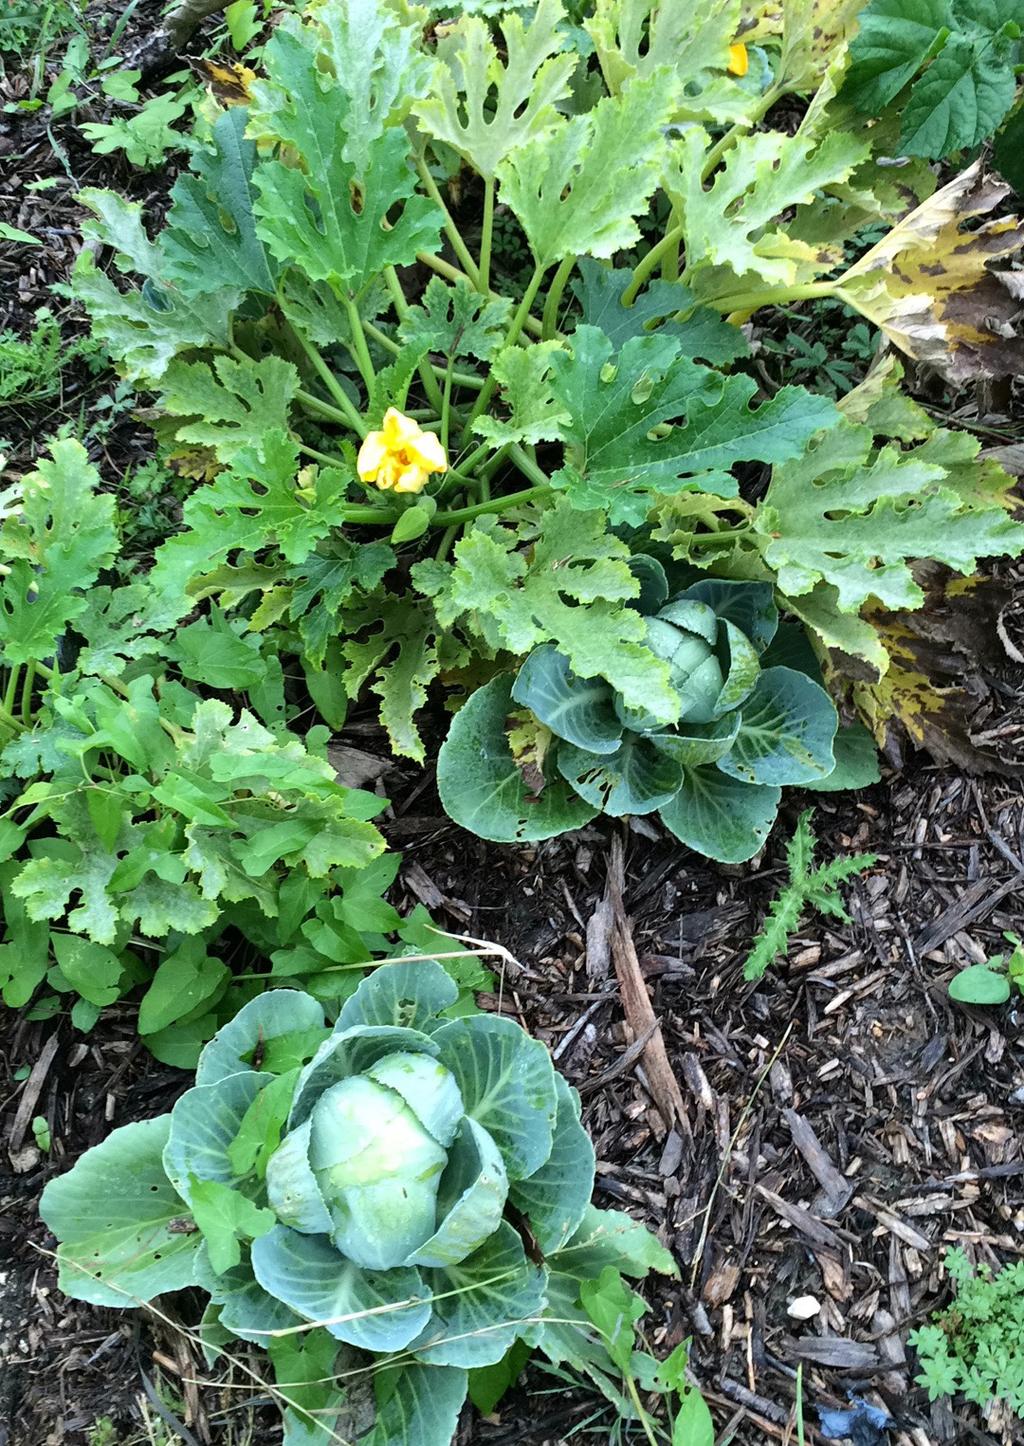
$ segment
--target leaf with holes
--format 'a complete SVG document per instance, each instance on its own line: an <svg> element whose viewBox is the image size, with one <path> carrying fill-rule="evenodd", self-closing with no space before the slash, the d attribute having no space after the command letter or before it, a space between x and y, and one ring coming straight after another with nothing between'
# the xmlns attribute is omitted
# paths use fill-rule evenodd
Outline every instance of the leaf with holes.
<svg viewBox="0 0 1024 1446"><path fill-rule="evenodd" d="M608 507L612 522L641 523L659 496L689 487L734 496L738 486L726 469L742 460L784 461L801 455L812 436L840 420L832 402L798 387L785 387L753 411L750 406L757 384L744 375L726 376L681 357L679 339L657 333L629 339L615 356L610 341L595 327L579 326L572 337L572 353L556 352L552 355L554 393L571 418L563 430L567 462L552 480L577 508Z"/></svg>

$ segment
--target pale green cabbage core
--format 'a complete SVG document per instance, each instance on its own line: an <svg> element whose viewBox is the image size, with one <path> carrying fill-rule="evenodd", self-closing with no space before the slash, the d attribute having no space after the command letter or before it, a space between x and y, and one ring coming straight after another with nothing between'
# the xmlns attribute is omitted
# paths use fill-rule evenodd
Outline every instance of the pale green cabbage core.
<svg viewBox="0 0 1024 1446"><path fill-rule="evenodd" d="M433 1060L424 1060L427 1069L409 1063L416 1057L397 1053L378 1062L368 1074L344 1080L327 1089L316 1104L311 1119L309 1163L332 1222L332 1239L341 1253L362 1268L386 1270L402 1264L436 1232L438 1186L447 1161L447 1151L423 1121L428 1118L439 1134L450 1140L455 1128L449 1117L456 1106L461 1114L461 1098L451 1074Z"/></svg>

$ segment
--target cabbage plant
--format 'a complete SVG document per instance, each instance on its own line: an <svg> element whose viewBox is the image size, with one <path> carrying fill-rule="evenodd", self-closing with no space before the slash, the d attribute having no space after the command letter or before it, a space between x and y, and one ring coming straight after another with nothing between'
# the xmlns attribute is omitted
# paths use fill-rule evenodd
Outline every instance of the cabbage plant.
<svg viewBox="0 0 1024 1446"><path fill-rule="evenodd" d="M235 1339L267 1346L277 1377L288 1446L344 1441L369 1446L448 1446L469 1388L515 1352L538 1346L550 1359L587 1372L626 1414L615 1370L579 1301L581 1286L611 1268L632 1276L675 1271L671 1257L651 1234L622 1214L591 1208L595 1155L579 1117L579 1099L553 1067L547 1050L508 1018L482 1014L454 1018L458 988L437 962L396 962L381 967L361 983L330 1030L315 998L283 989L256 997L205 1046L193 1086L166 1115L117 1129L44 1190L40 1213L59 1240L60 1287L69 1295L104 1306L130 1307L193 1284L210 1295L201 1331L211 1352Z"/></svg>
<svg viewBox="0 0 1024 1446"><path fill-rule="evenodd" d="M473 695L456 716L438 761L438 785L444 807L457 822L486 838L499 841L538 839L580 826L600 812L615 816L657 812L671 833L698 852L727 863L748 859L762 846L777 816L783 786L853 787L877 780L874 750L863 727L837 734L839 721L810 649L794 647L791 632L781 632L771 583L703 579L670 596L665 572L654 558L638 555L632 562L643 586L637 609L644 613L646 647L664 666L674 704L671 722L652 707L631 704L603 676L578 677L565 654L550 644L533 649L516 675L500 674Z"/></svg>

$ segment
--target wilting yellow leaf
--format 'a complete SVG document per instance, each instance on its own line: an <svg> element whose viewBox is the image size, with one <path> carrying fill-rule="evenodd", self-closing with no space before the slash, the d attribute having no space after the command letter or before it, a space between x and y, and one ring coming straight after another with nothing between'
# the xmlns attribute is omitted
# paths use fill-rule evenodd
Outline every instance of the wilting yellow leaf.
<svg viewBox="0 0 1024 1446"><path fill-rule="evenodd" d="M227 106L248 104L251 98L251 85L256 79L256 71L239 62L224 64L203 58L199 63L205 77L213 93L221 103Z"/></svg>
<svg viewBox="0 0 1024 1446"><path fill-rule="evenodd" d="M1024 225L1017 217L998 217L965 232L964 225L992 211L1011 188L982 175L978 162L918 206L834 283L834 294L875 323L900 350L917 361L929 363L956 384L975 377L1015 374L1024 371L1024 343L1015 326L1024 293L1024 273L990 270L991 263L1008 258L1024 244Z"/></svg>
<svg viewBox="0 0 1024 1446"><path fill-rule="evenodd" d="M541 723L527 710L517 710L509 715L507 736L513 759L533 800L539 797L545 786L544 762L553 737L551 730Z"/></svg>
<svg viewBox="0 0 1024 1446"><path fill-rule="evenodd" d="M783 31L781 74L787 90L800 93L817 90L827 69L842 61L856 28L856 16L867 0L786 0L782 7Z"/></svg>
<svg viewBox="0 0 1024 1446"><path fill-rule="evenodd" d="M169 453L167 459L168 465L177 475L201 482L210 482L224 469L211 448L195 446L180 448Z"/></svg>
<svg viewBox="0 0 1024 1446"><path fill-rule="evenodd" d="M827 669L837 693L845 691L881 747L898 762L906 738L940 762L950 762L971 773L995 770L1018 778L1023 771L1014 729L1002 731L997 724L1006 704L994 696L986 679L1006 662L996 622L1011 591L990 577L950 578L943 568L930 568L925 578L928 598L925 608L917 613L869 613L867 617L889 655L889 667L879 679L852 679L845 660L833 660Z"/></svg>

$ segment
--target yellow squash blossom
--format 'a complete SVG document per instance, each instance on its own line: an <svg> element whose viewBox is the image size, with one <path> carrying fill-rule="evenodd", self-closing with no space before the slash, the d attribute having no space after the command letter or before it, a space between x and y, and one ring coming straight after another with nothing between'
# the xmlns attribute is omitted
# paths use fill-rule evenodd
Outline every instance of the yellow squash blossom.
<svg viewBox="0 0 1024 1446"><path fill-rule="evenodd" d="M728 49L729 60L727 68L728 72L739 77L745 76L748 71L749 63L747 50L745 44L739 42L730 45Z"/></svg>
<svg viewBox="0 0 1024 1446"><path fill-rule="evenodd" d="M357 470L361 481L374 483L378 488L403 493L419 493L434 472L446 472L448 465L445 452L437 436L420 428L413 420L392 407L384 415L382 430L369 432L360 448L357 460Z"/></svg>

